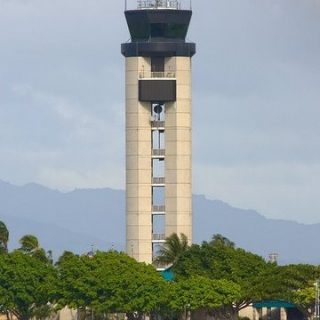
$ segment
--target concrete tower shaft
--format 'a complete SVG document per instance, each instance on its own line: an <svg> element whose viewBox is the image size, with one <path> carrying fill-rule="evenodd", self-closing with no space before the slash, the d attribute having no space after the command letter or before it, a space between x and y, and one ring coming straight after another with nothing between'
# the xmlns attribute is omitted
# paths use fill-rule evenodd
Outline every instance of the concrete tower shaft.
<svg viewBox="0 0 320 320"><path fill-rule="evenodd" d="M173 233L184 233L192 242L192 225L191 122L191 58L195 52L195 44L185 41L192 13L190 10L180 10L179 1L150 1L138 1L138 9L125 11L126 18L132 41L121 45L122 54L126 57L126 197L127 253L140 261L151 263L165 238Z"/></svg>

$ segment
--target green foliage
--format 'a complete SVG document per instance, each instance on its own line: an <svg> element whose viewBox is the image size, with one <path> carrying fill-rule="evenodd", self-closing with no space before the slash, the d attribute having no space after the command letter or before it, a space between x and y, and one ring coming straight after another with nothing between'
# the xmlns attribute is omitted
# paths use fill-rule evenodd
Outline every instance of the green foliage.
<svg viewBox="0 0 320 320"><path fill-rule="evenodd" d="M90 284L87 279L90 274L90 269L88 265L84 259L89 257L87 257L80 259L80 257L70 252L65 252L60 258L57 264L58 279L56 295L56 299L61 306L61 307L68 306L71 308L80 308L89 305L90 301L91 293L90 288Z"/></svg>
<svg viewBox="0 0 320 320"><path fill-rule="evenodd" d="M230 247L234 248L236 244L229 239L220 234L215 234L214 236L213 234L212 240L208 243L212 246L223 246Z"/></svg>
<svg viewBox="0 0 320 320"><path fill-rule="evenodd" d="M0 304L3 310L13 313L19 319L28 319L32 317L39 318L43 318L49 314L51 297L54 289L55 277L55 270L52 265L42 261L32 256L26 255L18 251L4 255L0 255Z"/></svg>
<svg viewBox="0 0 320 320"><path fill-rule="evenodd" d="M166 238L166 240L163 246L160 250L158 256L155 260L156 265L157 264L164 265L171 265L176 263L181 255L188 250L188 240L186 236L182 232L180 235L180 239L179 236L175 233L173 233L173 234Z"/></svg>
<svg viewBox="0 0 320 320"><path fill-rule="evenodd" d="M240 294L240 287L231 281L223 280L213 280L206 277L196 276L171 284L171 286L168 301L170 307L176 311L181 311L186 307L192 311L202 309L210 309L219 308L225 305L229 305L239 298Z"/></svg>
<svg viewBox="0 0 320 320"><path fill-rule="evenodd" d="M286 300L297 304L307 317L314 311L313 306L315 293L314 280L320 277L320 267L308 265L298 265L278 266L272 263L268 263L261 257L236 247L233 242L221 235L214 235L211 241L189 247L186 236L174 234L167 238L157 262L168 265L172 263L175 276L175 282L165 282L153 266L139 263L125 254L113 251L96 253L92 256L84 255L80 256L70 252L65 252L54 267L50 252L46 253L40 246L37 238L32 235L23 236L20 241L21 247L13 252L0 255L0 312L10 312L20 320L26 320L32 318L42 319L51 314L53 305L58 309L66 306L79 310L81 319L88 310L94 313L96 319L103 318L110 313L126 313L129 320L134 319L141 319L143 314L160 314L165 318L178 317L187 313L200 310L218 319L235 319L237 312L252 302L267 299ZM0 250L6 253L9 233L4 223L0 222Z"/></svg>
<svg viewBox="0 0 320 320"><path fill-rule="evenodd" d="M271 284L264 289L270 297L277 300L284 300L294 302L293 299L297 291L301 290L309 286L310 282L313 283L315 279L319 277L319 268L315 266L309 265L297 264L299 265L293 265L279 266L273 265L269 267L269 272L264 275L265 281Z"/></svg>
<svg viewBox="0 0 320 320"><path fill-rule="evenodd" d="M31 255L45 262L49 262L50 260L52 263L52 258L50 250L48 256L43 248L41 248L37 237L29 234L24 236L19 240L20 246L19 251L23 252L25 254Z"/></svg>
<svg viewBox="0 0 320 320"><path fill-rule="evenodd" d="M138 262L124 254L112 251L107 253L97 252L93 257L83 256L76 256L70 253L65 253L60 259L58 263L58 274L59 282L58 289L59 295L58 300L61 306L67 305L74 308L83 308L87 306L99 313L107 313L122 312L131 313L135 312L142 313L149 313L157 309L161 301L161 294L165 289L166 283L154 268Z"/></svg>
<svg viewBox="0 0 320 320"><path fill-rule="evenodd" d="M234 308L238 310L248 305L254 300L258 300L266 298L265 291L270 284L265 281L265 275L268 274L271 264L266 263L264 259L256 255L241 249L236 249L230 240L218 238L208 243L204 241L201 246L195 244L181 256L175 266L174 271L178 278L182 279L189 278L193 276L201 276L216 280L220 280L224 279L232 282L236 284L240 287L240 294L234 302Z"/></svg>
<svg viewBox="0 0 320 320"><path fill-rule="evenodd" d="M278 290L278 294L280 293L281 298L292 302L296 304L303 313L309 318L314 312L315 290L314 282L320 277L320 270L319 266L316 266L304 264L298 264L296 265L291 265L283 266L279 267L278 287L280 287Z"/></svg>
<svg viewBox="0 0 320 320"><path fill-rule="evenodd" d="M293 297L292 300L305 314L310 315L314 314L314 309L316 292L315 288L313 284L310 284L310 285L298 290L293 293Z"/></svg>
<svg viewBox="0 0 320 320"><path fill-rule="evenodd" d="M8 249L9 233L9 232L4 222L0 221L0 254L3 253L7 253Z"/></svg>
<svg viewBox="0 0 320 320"><path fill-rule="evenodd" d="M30 253L39 250L40 246L39 247L39 242L36 236L28 234L29 235L24 235L19 241L21 247L18 249L26 253Z"/></svg>
<svg viewBox="0 0 320 320"><path fill-rule="evenodd" d="M200 276L212 280L227 280L237 285L240 289L239 293L229 306L225 303L226 310L232 309L236 312L245 307L254 301L273 299L286 300L297 304L300 309L307 315L313 310L312 306L314 302L314 289L312 286L313 281L320 277L320 268L315 266L307 265L297 265L279 266L272 263L268 263L262 258L245 250L236 248L233 242L226 238L220 235L215 235L211 242L203 242L202 245L194 245L180 256L173 269L176 276L179 281L186 281L196 276Z"/></svg>

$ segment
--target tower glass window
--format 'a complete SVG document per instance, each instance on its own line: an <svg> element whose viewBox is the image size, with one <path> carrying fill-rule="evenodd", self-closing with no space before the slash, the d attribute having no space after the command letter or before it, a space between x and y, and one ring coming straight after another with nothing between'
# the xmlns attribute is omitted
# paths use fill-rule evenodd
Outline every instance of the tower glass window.
<svg viewBox="0 0 320 320"><path fill-rule="evenodd" d="M163 187L152 187L152 203L153 205L158 206L164 205L165 201L165 188Z"/></svg>
<svg viewBox="0 0 320 320"><path fill-rule="evenodd" d="M152 219L153 227L153 233L154 235L158 235L162 235L161 239L160 238L160 236L157 238L159 239L155 239L155 237L153 237L153 240L158 240L163 240L165 233L165 216L163 215L153 215Z"/></svg>
<svg viewBox="0 0 320 320"><path fill-rule="evenodd" d="M164 130L153 130L152 133L152 148L155 149L165 149L165 134Z"/></svg>
<svg viewBox="0 0 320 320"><path fill-rule="evenodd" d="M152 159L152 177L157 178L164 177L165 175L165 160L163 159Z"/></svg>

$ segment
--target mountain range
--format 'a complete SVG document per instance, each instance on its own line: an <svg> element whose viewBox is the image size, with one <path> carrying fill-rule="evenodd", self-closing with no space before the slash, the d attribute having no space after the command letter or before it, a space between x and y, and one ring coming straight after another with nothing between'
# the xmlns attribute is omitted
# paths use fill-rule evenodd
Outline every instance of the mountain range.
<svg viewBox="0 0 320 320"><path fill-rule="evenodd" d="M79 253L88 252L93 248L103 250L111 249L124 250L125 236L125 191L106 188L102 189L78 189L65 193L36 184L29 184L22 186L16 186L0 180L0 219L6 223L10 232L10 249L18 247L18 241L24 234L33 234L38 237L42 246L53 251L55 257L59 256L65 249ZM320 224L303 224L292 221L269 219L254 210L246 210L233 207L221 200L210 200L201 195L193 195L193 239L195 243L200 243L205 240L210 240L213 234L220 233L232 240L238 246L267 258L270 253L279 253L279 263L283 264L292 263L309 263L320 264L319 246L317 241L320 230Z"/></svg>

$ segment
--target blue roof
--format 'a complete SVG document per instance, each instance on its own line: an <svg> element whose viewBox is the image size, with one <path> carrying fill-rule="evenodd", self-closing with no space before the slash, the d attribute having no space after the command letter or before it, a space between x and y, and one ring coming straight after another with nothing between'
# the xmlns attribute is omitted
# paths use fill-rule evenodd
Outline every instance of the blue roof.
<svg viewBox="0 0 320 320"><path fill-rule="evenodd" d="M262 301L254 302L253 305L254 308L264 308L262 307L271 308L296 308L298 307L294 304L290 302L279 300L266 300Z"/></svg>
<svg viewBox="0 0 320 320"><path fill-rule="evenodd" d="M164 270L160 272L160 273L165 280L169 282L169 281L173 281L174 279L174 275L172 270L171 267L169 268Z"/></svg>

